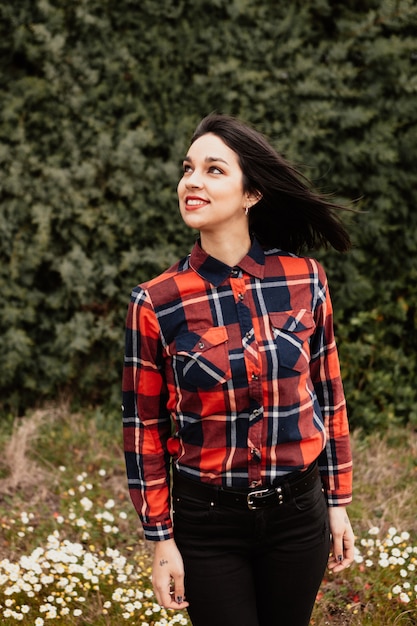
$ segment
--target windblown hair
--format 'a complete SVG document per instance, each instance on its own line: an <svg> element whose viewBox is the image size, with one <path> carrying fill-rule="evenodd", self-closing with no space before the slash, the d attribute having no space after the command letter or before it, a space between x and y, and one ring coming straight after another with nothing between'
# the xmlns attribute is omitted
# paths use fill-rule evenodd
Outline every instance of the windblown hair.
<svg viewBox="0 0 417 626"><path fill-rule="evenodd" d="M243 174L244 191L260 195L260 199L251 209L249 215L249 227L251 232L265 248L279 248L288 252L299 253L304 250L331 246L340 252L347 251L351 246L350 237L336 212L347 207L332 202L329 197L315 190L309 180L275 150L262 134L233 117L219 114L210 114L199 123L192 138L192 143L200 137L208 133L216 135L231 149L237 154Z"/></svg>

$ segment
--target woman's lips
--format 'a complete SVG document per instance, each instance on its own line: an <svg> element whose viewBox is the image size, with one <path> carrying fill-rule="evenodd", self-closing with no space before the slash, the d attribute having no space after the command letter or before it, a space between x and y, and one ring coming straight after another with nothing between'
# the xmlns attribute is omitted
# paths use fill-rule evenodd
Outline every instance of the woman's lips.
<svg viewBox="0 0 417 626"><path fill-rule="evenodd" d="M185 199L185 206L186 210L190 211L198 209L208 204L210 202L209 201L197 196L187 196Z"/></svg>

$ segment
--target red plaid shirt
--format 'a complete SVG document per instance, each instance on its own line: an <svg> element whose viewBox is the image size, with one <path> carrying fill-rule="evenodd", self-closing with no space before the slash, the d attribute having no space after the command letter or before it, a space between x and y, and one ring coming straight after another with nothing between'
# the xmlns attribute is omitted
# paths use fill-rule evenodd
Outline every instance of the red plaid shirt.
<svg viewBox="0 0 417 626"><path fill-rule="evenodd" d="M127 318L123 391L124 443L130 493L148 539L160 540L172 537L169 479L170 457L183 475L194 480L236 488L270 485L276 478L292 471L305 469L317 458L329 505L344 505L350 503L352 470L347 415L333 330L332 311L325 273L317 261L274 250L264 251L255 240L248 254L237 266L232 268L206 254L197 242L190 255L156 278L133 290Z"/></svg>

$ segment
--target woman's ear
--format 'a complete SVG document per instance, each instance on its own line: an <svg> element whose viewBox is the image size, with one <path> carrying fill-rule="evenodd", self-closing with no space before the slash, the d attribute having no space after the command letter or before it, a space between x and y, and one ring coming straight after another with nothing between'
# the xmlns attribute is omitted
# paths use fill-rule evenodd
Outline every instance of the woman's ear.
<svg viewBox="0 0 417 626"><path fill-rule="evenodd" d="M247 196L247 205L249 205L249 209L262 199L262 193L256 190L256 191L248 193Z"/></svg>

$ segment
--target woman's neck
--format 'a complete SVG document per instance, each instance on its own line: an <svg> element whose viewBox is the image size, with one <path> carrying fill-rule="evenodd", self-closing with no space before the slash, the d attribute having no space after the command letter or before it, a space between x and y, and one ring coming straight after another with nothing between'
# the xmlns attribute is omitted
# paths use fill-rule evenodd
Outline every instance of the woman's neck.
<svg viewBox="0 0 417 626"><path fill-rule="evenodd" d="M249 252L251 245L251 240L248 232L242 237L234 237L229 234L217 234L200 233L201 242L201 246L206 253L215 258L232 267L238 264L241 260Z"/></svg>

